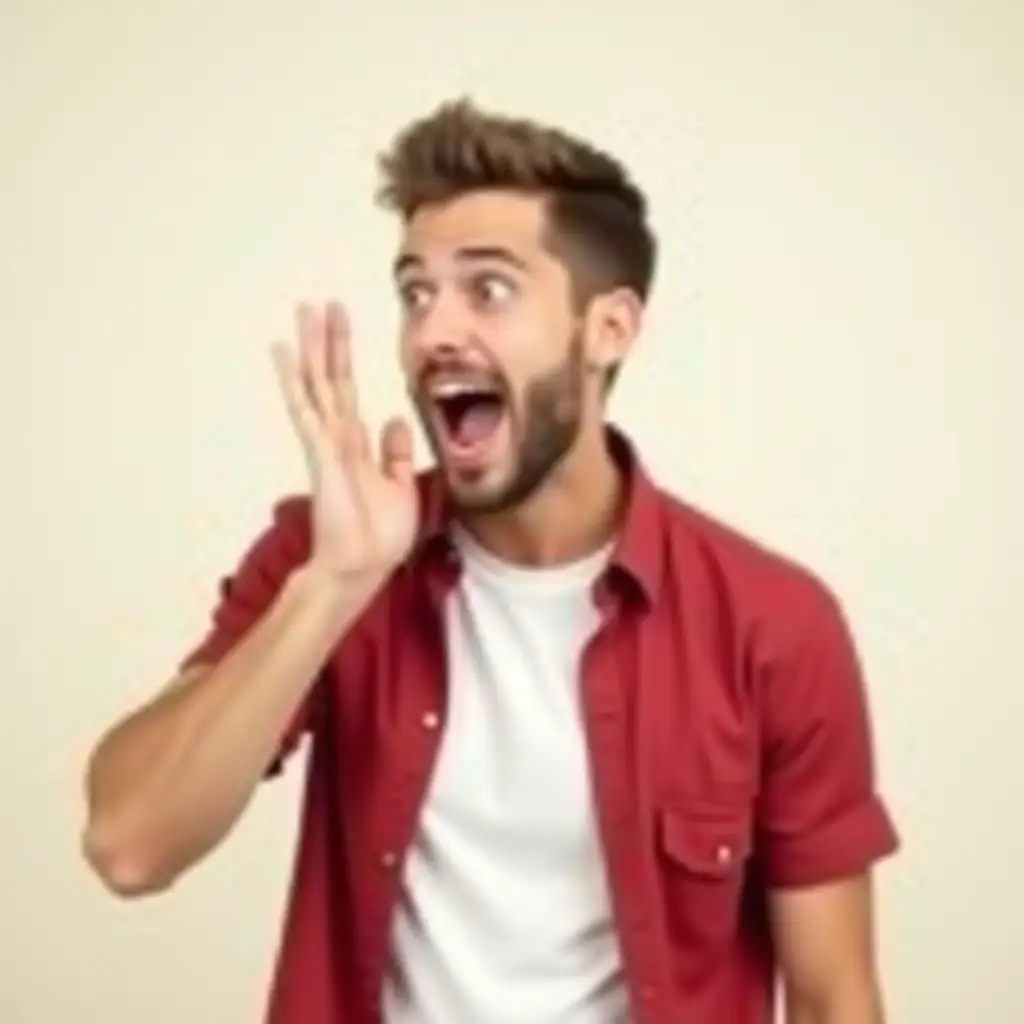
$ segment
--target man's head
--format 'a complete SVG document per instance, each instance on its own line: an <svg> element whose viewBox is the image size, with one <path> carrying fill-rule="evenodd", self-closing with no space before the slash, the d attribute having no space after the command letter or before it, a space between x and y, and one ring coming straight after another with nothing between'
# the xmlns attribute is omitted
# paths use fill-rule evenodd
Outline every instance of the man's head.
<svg viewBox="0 0 1024 1024"><path fill-rule="evenodd" d="M543 484L584 431L601 428L603 400L638 329L653 277L656 244L646 223L646 199L615 159L565 132L529 121L486 114L464 101L445 106L401 132L381 160L381 203L400 214L405 231L394 269L402 316L401 349L408 386L457 505L474 511L501 511L520 504Z"/></svg>

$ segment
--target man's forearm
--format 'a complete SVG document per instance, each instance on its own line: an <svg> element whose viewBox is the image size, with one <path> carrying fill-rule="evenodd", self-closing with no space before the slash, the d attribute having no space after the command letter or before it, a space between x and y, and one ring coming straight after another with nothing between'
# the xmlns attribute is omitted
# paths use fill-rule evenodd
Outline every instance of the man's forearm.
<svg viewBox="0 0 1024 1024"><path fill-rule="evenodd" d="M112 730L93 753L88 774L89 820L85 837L86 855L111 887L128 894L162 888L219 842L234 825L277 750L282 734L306 696L332 649L372 594L371 587L346 588L305 568L288 579L270 610L220 663L168 692Z"/></svg>

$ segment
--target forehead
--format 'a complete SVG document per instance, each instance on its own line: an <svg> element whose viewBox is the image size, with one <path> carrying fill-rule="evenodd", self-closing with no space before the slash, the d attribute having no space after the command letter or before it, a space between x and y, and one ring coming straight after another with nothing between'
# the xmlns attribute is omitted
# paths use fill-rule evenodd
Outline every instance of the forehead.
<svg viewBox="0 0 1024 1024"><path fill-rule="evenodd" d="M415 213L405 228L401 246L403 254L412 255L427 263L450 259L463 250L505 249L533 263L543 255L545 212L543 200L539 197L499 191L481 191L423 207Z"/></svg>

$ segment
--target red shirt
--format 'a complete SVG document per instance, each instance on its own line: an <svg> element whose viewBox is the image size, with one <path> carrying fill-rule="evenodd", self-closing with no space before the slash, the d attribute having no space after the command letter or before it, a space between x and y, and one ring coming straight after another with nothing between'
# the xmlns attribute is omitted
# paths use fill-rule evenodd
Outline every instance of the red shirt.
<svg viewBox="0 0 1024 1024"><path fill-rule="evenodd" d="M771 1020L776 965L765 912L768 887L812 885L862 871L897 848L896 832L877 792L866 694L854 647L837 600L815 576L662 491L647 475L626 438L608 431L628 482L625 515L610 565L594 590L604 624L584 654L580 683L598 820L634 1024L765 1024ZM267 1020L271 1024L376 1024L389 952L390 917L443 730L446 686L441 603L460 575L456 554L446 538L443 495L434 472L420 475L424 506L422 529L411 555L341 641L284 742L273 772L305 733L311 737L300 842ZM211 662L224 654L271 604L286 576L308 556L310 541L308 500L294 497L278 504L273 521L224 584L211 631L185 663Z"/></svg>

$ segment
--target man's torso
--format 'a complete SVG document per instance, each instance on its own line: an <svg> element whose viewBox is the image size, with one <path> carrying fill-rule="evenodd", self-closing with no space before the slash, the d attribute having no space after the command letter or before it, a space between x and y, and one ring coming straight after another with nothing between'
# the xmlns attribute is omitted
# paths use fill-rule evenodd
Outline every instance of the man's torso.
<svg viewBox="0 0 1024 1024"><path fill-rule="evenodd" d="M586 598L568 596L550 615L558 629L475 586L446 522L429 516L420 545L341 641L282 746L285 754L301 734L311 737L300 842L269 1012L269 1024L379 1024L386 1004L400 1023L406 980L436 1006L496 1004L491 1019L537 1024L598 1018L559 1014L566 1004L628 1010L630 1024L765 1024L770 1020L775 964L767 912L769 887L813 884L863 870L896 847L896 837L874 785L869 728L856 657L833 597L814 577L661 492L634 466L623 528ZM210 634L190 658L207 662L223 654L271 602L284 578L309 552L309 503L298 499L280 504L275 521L227 584ZM520 969L527 999L551 998L547 1008L517 1007L509 993ZM558 927L584 928L589 900L594 931L577 943ZM483 973L460 978L463 952ZM585 996L603 983L611 994L607 1004ZM574 961L577 973L547 986L542 970L567 976ZM579 878L567 879L564 865L578 856Z"/></svg>

